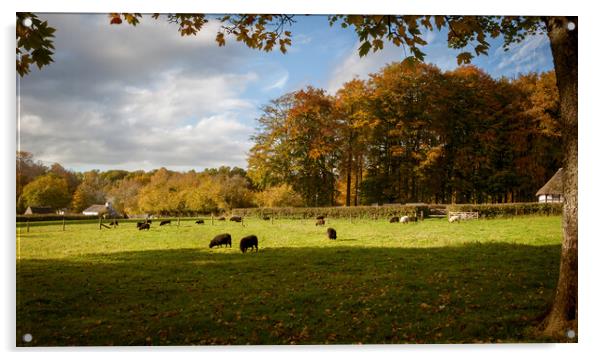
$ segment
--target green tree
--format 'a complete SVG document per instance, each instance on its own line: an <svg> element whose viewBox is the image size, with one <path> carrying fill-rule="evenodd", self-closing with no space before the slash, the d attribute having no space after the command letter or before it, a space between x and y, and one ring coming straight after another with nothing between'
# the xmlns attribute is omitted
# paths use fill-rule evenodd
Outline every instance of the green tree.
<svg viewBox="0 0 602 360"><path fill-rule="evenodd" d="M23 188L22 200L25 207L32 206L48 206L58 210L68 205L71 199L68 189L68 185L66 180L53 173L49 173L38 177Z"/></svg>

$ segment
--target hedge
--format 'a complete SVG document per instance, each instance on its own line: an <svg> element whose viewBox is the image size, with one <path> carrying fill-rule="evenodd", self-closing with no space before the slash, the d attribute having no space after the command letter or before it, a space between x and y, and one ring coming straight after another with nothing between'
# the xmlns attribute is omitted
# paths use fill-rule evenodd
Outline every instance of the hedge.
<svg viewBox="0 0 602 360"><path fill-rule="evenodd" d="M261 218L267 216L278 218L305 219L322 215L332 218L363 218L367 219L388 218L395 216L413 216L422 214L427 218L430 214L439 215L452 211L466 212L471 211L478 211L480 218L505 217L524 215L562 215L562 203L509 203L507 204L456 204L450 205L442 204L420 205L399 205L373 206L338 207L320 207L298 208L291 207L281 208L240 208L232 210L232 215Z"/></svg>
<svg viewBox="0 0 602 360"><path fill-rule="evenodd" d="M241 208L232 210L233 215L245 217L254 217L261 218L265 216L280 218L302 219L311 218L321 215L331 218L367 218L371 219L382 218L388 218L394 216L404 216L402 215L412 216L416 215L420 216L422 210L424 217L428 216L428 206L404 205L388 205L386 206L365 206L343 207L311 207L305 208L297 207L275 208Z"/></svg>
<svg viewBox="0 0 602 360"><path fill-rule="evenodd" d="M56 221L65 219L66 220L94 220L94 219L98 220L98 216L76 215L70 215L48 214L42 214L38 215L16 215L16 222L24 222L28 221L32 222L39 221Z"/></svg>
<svg viewBox="0 0 602 360"><path fill-rule="evenodd" d="M561 215L562 213L563 203L508 203L506 204L456 204L447 206L447 211L457 212L479 212L479 218L506 217L525 215Z"/></svg>

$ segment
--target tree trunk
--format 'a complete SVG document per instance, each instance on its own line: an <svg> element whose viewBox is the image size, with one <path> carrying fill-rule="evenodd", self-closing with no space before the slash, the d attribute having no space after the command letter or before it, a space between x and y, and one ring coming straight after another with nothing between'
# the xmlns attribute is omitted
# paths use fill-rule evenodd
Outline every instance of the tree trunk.
<svg viewBox="0 0 602 360"><path fill-rule="evenodd" d="M578 256L577 252L578 244L577 211L578 207L577 186L578 170L577 166L578 142L578 118L577 114L578 72L577 40L578 22L577 17L547 17L545 21L551 45L560 100L560 109L563 159L563 190L564 194L563 215L563 239L561 252L560 271L553 304L542 325L544 335L557 337L566 335L568 331L572 330L577 334L577 314ZM574 23L574 30L569 30L569 22Z"/></svg>
<svg viewBox="0 0 602 360"><path fill-rule="evenodd" d="M346 197L345 204L348 208L349 207L351 203L351 187L352 165L352 157L351 144L349 144L348 155L346 170L347 174L346 179Z"/></svg>

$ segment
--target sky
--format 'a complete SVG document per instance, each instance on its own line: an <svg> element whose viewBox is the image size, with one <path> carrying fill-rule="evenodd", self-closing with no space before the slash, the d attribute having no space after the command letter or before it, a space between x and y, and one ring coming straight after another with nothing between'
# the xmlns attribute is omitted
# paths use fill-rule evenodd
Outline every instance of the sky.
<svg viewBox="0 0 602 360"><path fill-rule="evenodd" d="M225 165L246 168L248 151L252 145L250 138L256 129L261 106L282 95L309 86L323 88L332 94L345 82L356 77L365 79L389 63L404 60L404 50L388 44L382 51L360 58L357 51L359 43L353 30L329 26L326 16L298 16L292 28L293 45L285 55L275 51L267 53L251 49L229 38L225 47L217 47L215 37L220 25L212 19L197 36L181 37L175 24L170 24L163 18L155 20L146 15L137 27L109 25L107 14L38 14L56 28L54 63L40 70L35 68L25 78L17 78L19 108L18 149L33 153L35 158L48 163L56 162L75 171L98 169L150 170L162 167L178 171L197 170ZM504 51L501 39L490 39L489 56L476 57L472 63L495 77L515 77L522 73L547 71L554 68L546 35L537 35ZM457 50L447 48L447 33L434 31L424 35L429 45L422 47L427 61L445 71L455 69Z"/></svg>

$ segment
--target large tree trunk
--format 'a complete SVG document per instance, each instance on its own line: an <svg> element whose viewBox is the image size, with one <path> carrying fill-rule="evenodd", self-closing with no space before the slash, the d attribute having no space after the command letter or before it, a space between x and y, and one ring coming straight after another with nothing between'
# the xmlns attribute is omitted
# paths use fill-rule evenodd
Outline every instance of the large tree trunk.
<svg viewBox="0 0 602 360"><path fill-rule="evenodd" d="M561 124L563 163L563 180L564 196L563 219L563 237L560 266L560 271L554 301L550 311L543 323L543 334L556 337L565 336L572 329L577 334L577 327L578 243L577 213L578 207L577 186L578 170L577 166L578 142L578 125L577 106L578 80L577 43L578 21L577 17L549 17L545 19L551 46L560 100ZM574 30L569 30L569 22L574 23Z"/></svg>

